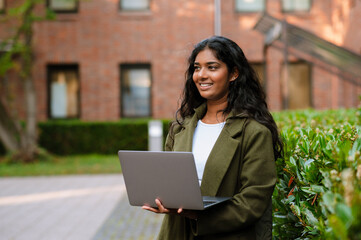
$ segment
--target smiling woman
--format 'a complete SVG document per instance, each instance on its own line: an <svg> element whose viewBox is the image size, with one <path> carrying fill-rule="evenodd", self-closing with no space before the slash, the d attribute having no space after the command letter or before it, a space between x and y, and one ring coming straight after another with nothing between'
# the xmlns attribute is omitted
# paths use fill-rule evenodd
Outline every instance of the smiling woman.
<svg viewBox="0 0 361 240"><path fill-rule="evenodd" d="M157 239L224 239L272 239L272 209L271 198L276 181L275 159L282 156L282 143L279 137L277 127L268 109L263 91L258 79L239 46L231 40L223 37L216 36L204 40L196 45L189 58L185 85L180 108L177 112L177 116L170 129L165 146L166 151L193 152L202 195L206 196L231 197L229 200L203 211L196 211L185 209L169 209L162 203L161 199L155 199L157 209L146 205L142 208L152 212L167 214L164 218L161 230Z"/></svg>
<svg viewBox="0 0 361 240"><path fill-rule="evenodd" d="M194 67L193 80L201 96L206 99L208 104L216 104L223 105L224 109L227 105L228 90L230 82L234 81L238 76L238 70L234 69L232 73L229 72L226 64L215 57L214 53L211 49L207 48L198 54L196 58L194 63ZM207 119L213 115L207 113L203 120L207 123L217 123L217 119Z"/></svg>

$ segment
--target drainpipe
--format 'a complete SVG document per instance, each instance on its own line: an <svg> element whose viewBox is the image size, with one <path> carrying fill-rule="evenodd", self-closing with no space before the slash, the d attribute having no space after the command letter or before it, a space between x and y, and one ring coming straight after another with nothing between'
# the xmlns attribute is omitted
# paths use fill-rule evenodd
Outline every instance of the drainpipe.
<svg viewBox="0 0 361 240"><path fill-rule="evenodd" d="M221 34L221 0L214 0L214 35L216 35L220 36Z"/></svg>

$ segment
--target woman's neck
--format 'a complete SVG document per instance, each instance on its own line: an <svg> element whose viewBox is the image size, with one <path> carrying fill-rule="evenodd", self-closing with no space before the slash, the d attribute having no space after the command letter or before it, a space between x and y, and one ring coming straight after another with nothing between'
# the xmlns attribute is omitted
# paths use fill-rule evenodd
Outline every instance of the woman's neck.
<svg viewBox="0 0 361 240"><path fill-rule="evenodd" d="M207 111L203 118L202 117L202 122L209 124L213 124L220 123L225 121L227 116L223 111L227 106L227 101L226 101L219 103L213 103L209 101L207 101Z"/></svg>

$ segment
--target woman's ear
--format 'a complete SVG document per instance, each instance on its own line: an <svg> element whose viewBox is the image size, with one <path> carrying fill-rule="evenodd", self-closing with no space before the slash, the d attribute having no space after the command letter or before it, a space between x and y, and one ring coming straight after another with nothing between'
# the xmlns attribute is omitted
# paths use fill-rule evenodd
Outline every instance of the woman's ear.
<svg viewBox="0 0 361 240"><path fill-rule="evenodd" d="M237 79L239 75L239 72L237 68L234 68L233 72L232 72L230 81L233 81Z"/></svg>

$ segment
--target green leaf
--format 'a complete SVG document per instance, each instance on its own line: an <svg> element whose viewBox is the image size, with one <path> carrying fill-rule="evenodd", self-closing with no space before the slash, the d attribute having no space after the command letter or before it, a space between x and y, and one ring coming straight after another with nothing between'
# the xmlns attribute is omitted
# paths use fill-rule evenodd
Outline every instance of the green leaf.
<svg viewBox="0 0 361 240"><path fill-rule="evenodd" d="M335 197L333 193L329 191L324 194L322 199L324 203L328 210L329 211L333 214L335 213L334 207L335 205Z"/></svg>
<svg viewBox="0 0 361 240"><path fill-rule="evenodd" d="M305 208L302 212L305 214L307 219L311 225L316 225L318 224L318 220L317 219L314 215L309 209Z"/></svg>
<svg viewBox="0 0 361 240"><path fill-rule="evenodd" d="M339 239L344 240L348 240L347 234L347 230L344 224L343 223L337 216L333 215L329 217L329 223L331 227L332 232L334 233L338 240Z"/></svg>
<svg viewBox="0 0 361 240"><path fill-rule="evenodd" d="M336 214L343 223L347 229L348 228L349 228L352 223L353 219L352 211L350 207L343 203L338 203L335 208L335 212Z"/></svg>
<svg viewBox="0 0 361 240"><path fill-rule="evenodd" d="M312 192L313 191L317 193L323 193L324 191L324 187L320 185L311 185Z"/></svg>

